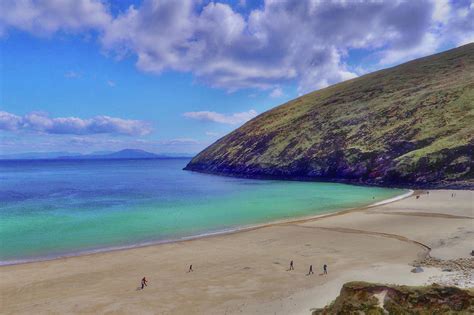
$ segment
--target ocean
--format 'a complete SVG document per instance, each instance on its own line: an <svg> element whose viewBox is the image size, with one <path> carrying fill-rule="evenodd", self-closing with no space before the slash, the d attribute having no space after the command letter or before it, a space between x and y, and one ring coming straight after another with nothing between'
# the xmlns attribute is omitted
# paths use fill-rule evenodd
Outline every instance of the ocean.
<svg viewBox="0 0 474 315"><path fill-rule="evenodd" d="M338 210L367 205L405 193L405 190L326 183L243 179L203 174L181 170L190 159L154 159L150 160L30 160L0 161L0 264L7 264L51 258L183 239L228 231L273 221L332 212Z"/></svg>

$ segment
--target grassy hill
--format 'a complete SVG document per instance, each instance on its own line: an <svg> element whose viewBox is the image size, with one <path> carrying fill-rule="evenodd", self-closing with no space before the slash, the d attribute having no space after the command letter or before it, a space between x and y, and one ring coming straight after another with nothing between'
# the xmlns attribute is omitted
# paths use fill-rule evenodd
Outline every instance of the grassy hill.
<svg viewBox="0 0 474 315"><path fill-rule="evenodd" d="M307 94L264 113L222 138L194 157L185 169L211 173L253 177L287 178L352 182L365 184L428 187L474 187L474 42L455 49L416 60L391 68L372 73Z"/></svg>

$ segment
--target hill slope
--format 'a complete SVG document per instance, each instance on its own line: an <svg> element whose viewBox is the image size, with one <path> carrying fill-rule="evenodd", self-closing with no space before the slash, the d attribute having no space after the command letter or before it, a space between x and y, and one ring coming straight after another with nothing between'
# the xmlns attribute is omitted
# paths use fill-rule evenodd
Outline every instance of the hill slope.
<svg viewBox="0 0 474 315"><path fill-rule="evenodd" d="M428 187L474 187L474 169L473 164L474 140L474 43L448 51L416 60L391 68L369 74L305 95L262 114L225 136L193 158L185 169L204 172L239 176L341 181L367 184Z"/></svg>

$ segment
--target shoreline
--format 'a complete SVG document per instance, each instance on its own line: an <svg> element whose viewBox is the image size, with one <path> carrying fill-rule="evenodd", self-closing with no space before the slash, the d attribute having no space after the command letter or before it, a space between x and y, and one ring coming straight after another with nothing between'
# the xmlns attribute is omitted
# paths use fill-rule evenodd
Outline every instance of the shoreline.
<svg viewBox="0 0 474 315"><path fill-rule="evenodd" d="M423 285L436 283L474 288L474 278L469 275L474 269L474 258L470 255L474 238L474 226L473 191L459 191L453 197L453 191L435 190L427 194L422 191L411 192L410 196L398 197L396 202L385 200L384 204L326 214L303 220L272 224L236 232L171 243L30 263L5 266L0 267L0 302L3 312L14 314L52 314L76 313L85 314L128 314L133 313L156 314L284 314L309 315L312 308L323 307L337 296L343 284L350 281L360 281L404 285ZM143 291L137 286L145 275L150 284ZM410 271L421 261L423 272L415 273ZM287 269L291 259L295 262L293 272ZM309 265L314 265L314 275L307 274ZM322 273L323 263L328 265L328 275ZM188 272L189 264L193 264L193 272ZM451 271L442 270L449 267Z"/></svg>
<svg viewBox="0 0 474 315"><path fill-rule="evenodd" d="M302 176L258 174L233 173L214 171L210 171L203 169L196 168L185 166L183 170L191 172L215 176L221 176L235 178L252 179L284 181L316 182L327 183L335 183L366 187L375 187L401 189L424 190L474 190L474 181L446 182L434 183L419 183L413 184L409 182L391 183L371 181L365 181L343 178L319 177Z"/></svg>
<svg viewBox="0 0 474 315"><path fill-rule="evenodd" d="M408 191L399 195L363 206L344 209L340 209L320 214L276 220L263 223L237 227L213 232L207 232L196 235L179 238L155 241L149 241L131 245L116 246L80 251L68 254L51 255L28 259L21 259L4 261L0 261L0 269L4 266L11 266L58 260L84 256L94 255L103 253L124 251L132 249L156 246L165 244L185 242L200 239L245 232L267 227L283 224L287 224L299 222L304 222L339 215L356 211L361 211L373 207L380 206L401 200L409 197L419 190L406 189Z"/></svg>

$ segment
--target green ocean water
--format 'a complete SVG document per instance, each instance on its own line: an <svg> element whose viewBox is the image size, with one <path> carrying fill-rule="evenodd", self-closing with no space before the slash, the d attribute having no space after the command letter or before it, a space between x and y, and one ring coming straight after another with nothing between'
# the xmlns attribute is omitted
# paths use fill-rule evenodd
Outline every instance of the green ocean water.
<svg viewBox="0 0 474 315"><path fill-rule="evenodd" d="M2 264L125 247L135 246L223 232L247 226L296 217L315 215L369 204L403 194L406 190L355 186L342 184L242 179L201 174L182 170L189 160L185 159L156 159L158 160L6 161L0 161L0 259Z"/></svg>

